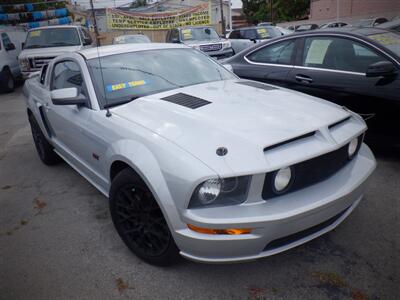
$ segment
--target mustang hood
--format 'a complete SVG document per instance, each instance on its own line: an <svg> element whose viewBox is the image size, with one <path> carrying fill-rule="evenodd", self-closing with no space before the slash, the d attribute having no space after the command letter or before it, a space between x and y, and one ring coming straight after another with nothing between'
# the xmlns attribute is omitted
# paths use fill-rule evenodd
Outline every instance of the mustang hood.
<svg viewBox="0 0 400 300"><path fill-rule="evenodd" d="M248 165L253 164L255 169L265 168L265 162L264 148L314 131L332 124L347 117L350 113L331 103L296 92L265 85L266 89L257 88L243 84L249 81L235 80L223 81L201 84L152 95L138 99L125 105L113 109L113 113L123 118L139 124L173 142L207 164L211 167L216 164L218 159L229 163L230 168L240 172L239 161ZM185 94L206 100L205 105L197 108L192 108L161 99L179 93ZM219 146L228 148L228 154L224 157L216 156L216 150ZM184 100L185 104L191 103L194 98Z"/></svg>

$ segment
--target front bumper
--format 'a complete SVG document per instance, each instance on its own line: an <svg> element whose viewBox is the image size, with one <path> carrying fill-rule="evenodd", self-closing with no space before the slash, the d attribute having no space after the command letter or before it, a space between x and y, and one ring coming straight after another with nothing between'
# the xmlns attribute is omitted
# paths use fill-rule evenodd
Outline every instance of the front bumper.
<svg viewBox="0 0 400 300"><path fill-rule="evenodd" d="M203 52L206 54L214 58L219 59L229 58L229 57L233 56L234 53L232 48L227 48L229 49L225 49L217 51L213 51Z"/></svg>
<svg viewBox="0 0 400 300"><path fill-rule="evenodd" d="M225 207L186 210L183 216L184 223L207 228L253 228L252 234L234 235L213 235L197 233L189 229L182 229L174 232L174 238L181 251L181 255L192 260L211 263L220 263L253 260L275 254L297 246L315 238L333 229L345 219L361 201L367 180L375 168L376 164L373 154L364 143L356 157L337 173L326 180L304 189L265 201L261 199L261 194L259 201L247 201L241 205ZM262 178L252 180L262 182Z"/></svg>

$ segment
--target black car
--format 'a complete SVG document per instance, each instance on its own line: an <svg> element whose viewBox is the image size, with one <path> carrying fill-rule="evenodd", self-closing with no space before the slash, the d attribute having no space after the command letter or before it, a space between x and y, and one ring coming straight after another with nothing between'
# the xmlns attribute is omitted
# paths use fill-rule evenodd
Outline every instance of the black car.
<svg viewBox="0 0 400 300"><path fill-rule="evenodd" d="M344 106L362 115L367 121L369 128L368 138L370 142L389 143L389 145L400 144L400 35L395 32L377 28L346 28L331 30L320 30L297 33L261 43L238 54L223 63L231 65L234 72L240 77L278 85L323 98Z"/></svg>

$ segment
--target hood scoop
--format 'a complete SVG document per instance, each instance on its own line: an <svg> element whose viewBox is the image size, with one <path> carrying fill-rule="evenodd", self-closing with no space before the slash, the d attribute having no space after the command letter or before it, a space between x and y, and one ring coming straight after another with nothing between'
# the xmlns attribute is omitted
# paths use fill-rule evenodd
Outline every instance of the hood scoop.
<svg viewBox="0 0 400 300"><path fill-rule="evenodd" d="M196 109L203 106L210 104L212 102L193 96L183 93L179 93L172 95L160 99L162 100L170 102L179 105L187 107L187 108Z"/></svg>
<svg viewBox="0 0 400 300"><path fill-rule="evenodd" d="M236 83L240 84L245 85L256 88L267 90L274 90L278 88L276 88L259 82L251 81L239 81Z"/></svg>

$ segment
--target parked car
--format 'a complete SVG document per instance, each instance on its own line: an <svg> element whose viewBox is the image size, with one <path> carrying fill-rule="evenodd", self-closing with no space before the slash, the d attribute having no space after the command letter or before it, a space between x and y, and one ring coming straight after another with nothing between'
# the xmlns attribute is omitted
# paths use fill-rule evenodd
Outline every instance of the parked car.
<svg viewBox="0 0 400 300"><path fill-rule="evenodd" d="M92 46L93 42L89 32L86 28L80 26L66 25L60 25L56 26L50 26L37 28L29 30L23 49L19 56L19 64L24 78L28 78L30 74L41 70L42 66L46 64L55 57L64 53L77 51Z"/></svg>
<svg viewBox="0 0 400 300"><path fill-rule="evenodd" d="M304 24L297 26L295 30L297 32L308 31L317 29L320 27L316 24Z"/></svg>
<svg viewBox="0 0 400 300"><path fill-rule="evenodd" d="M399 91L400 83L400 35L383 29L375 28L363 28L345 27L336 31L318 31L299 33L265 42L247 50L226 61L240 77L275 84L329 100L369 117L374 116L368 121L369 129L369 141L379 138L379 143L398 144L400 139L398 118L400 113L400 95Z"/></svg>
<svg viewBox="0 0 400 300"><path fill-rule="evenodd" d="M322 25L319 27L320 29L333 28L338 28L343 27L349 25L348 23L342 22L330 22L332 23L327 23Z"/></svg>
<svg viewBox="0 0 400 300"><path fill-rule="evenodd" d="M26 35L25 31L15 29L0 29L0 91L5 92L12 92L15 87L15 81L22 76L21 74L17 58L19 53L21 52L22 44L25 39Z"/></svg>
<svg viewBox="0 0 400 300"><path fill-rule="evenodd" d="M260 27L269 26L274 26L274 23L270 22L262 22L257 25L258 26L262 26Z"/></svg>
<svg viewBox="0 0 400 300"><path fill-rule="evenodd" d="M292 31L296 31L296 29L300 26L298 25L290 25L292 26L288 26L287 29Z"/></svg>
<svg viewBox="0 0 400 300"><path fill-rule="evenodd" d="M236 29L229 33L228 38L231 43L234 53L237 53L241 51L254 45L254 44L264 40L270 39L276 37L283 35L276 27L272 26L258 26L256 27L248 27L244 28Z"/></svg>
<svg viewBox="0 0 400 300"><path fill-rule="evenodd" d="M252 260L281 252L304 243L333 229L353 211L362 198L368 177L375 168L375 160L369 148L361 142L367 125L354 113L328 102L284 89L239 78L209 57L184 45L152 43L106 46L62 55L53 60L41 74L27 81L24 88L28 95L27 110L34 140L40 159L48 166L63 158L109 199L111 218L124 243L139 257L153 264L171 264L179 254L192 260L215 263Z"/></svg>
<svg viewBox="0 0 400 300"><path fill-rule="evenodd" d="M133 35L123 35L116 37L113 38L112 44L120 44L139 43L151 43L151 41L148 36L141 34L135 34Z"/></svg>
<svg viewBox="0 0 400 300"><path fill-rule="evenodd" d="M181 27L174 29L168 31L166 37L166 43L181 43L201 51L214 58L219 59L227 58L233 55L233 50L230 41L224 38L220 37L213 27L208 26L196 27L188 26L190 27Z"/></svg>
<svg viewBox="0 0 400 300"><path fill-rule="evenodd" d="M364 19L360 20L352 25L355 27L373 27L384 23L388 21L388 19L381 17L382 18L378 18Z"/></svg>
<svg viewBox="0 0 400 300"><path fill-rule="evenodd" d="M292 30L290 30L286 28L278 26L275 27L280 31L282 35L285 35L294 33L294 31Z"/></svg>
<svg viewBox="0 0 400 300"><path fill-rule="evenodd" d="M386 29L395 31L400 32L400 19L394 19L396 20L389 21L379 25L377 25L377 27Z"/></svg>

